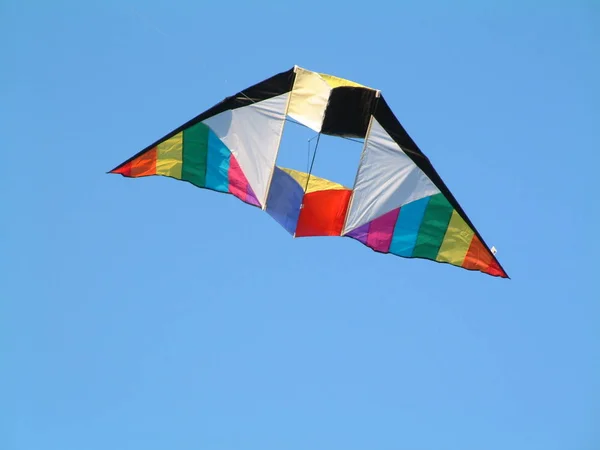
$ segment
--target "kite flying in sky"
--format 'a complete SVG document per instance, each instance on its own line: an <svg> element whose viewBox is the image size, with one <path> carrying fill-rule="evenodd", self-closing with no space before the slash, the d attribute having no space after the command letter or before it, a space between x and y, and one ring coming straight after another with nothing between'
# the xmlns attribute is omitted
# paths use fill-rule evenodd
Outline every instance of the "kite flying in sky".
<svg viewBox="0 0 600 450"><path fill-rule="evenodd" d="M482 272L494 276L508 278L504 269L431 164L402 126L379 91L339 77L309 71L296 66L223 100L141 151L109 172L132 178L159 175L189 182L198 187L231 194L243 201L265 211L294 237L323 236L343 236L352 238L378 252L409 258L421 258ZM363 139L363 147L353 187L349 187L303 172L276 166L285 121L289 118L323 135Z"/></svg>

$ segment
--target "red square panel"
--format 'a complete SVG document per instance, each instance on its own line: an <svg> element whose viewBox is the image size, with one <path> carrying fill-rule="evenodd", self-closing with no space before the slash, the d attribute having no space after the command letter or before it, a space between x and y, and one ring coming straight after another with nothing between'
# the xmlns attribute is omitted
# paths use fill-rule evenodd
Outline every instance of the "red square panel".
<svg viewBox="0 0 600 450"><path fill-rule="evenodd" d="M299 219L295 235L296 237L319 236L340 236L342 231L350 197L352 190L325 190L308 193L304 197L304 205L300 212Z"/></svg>

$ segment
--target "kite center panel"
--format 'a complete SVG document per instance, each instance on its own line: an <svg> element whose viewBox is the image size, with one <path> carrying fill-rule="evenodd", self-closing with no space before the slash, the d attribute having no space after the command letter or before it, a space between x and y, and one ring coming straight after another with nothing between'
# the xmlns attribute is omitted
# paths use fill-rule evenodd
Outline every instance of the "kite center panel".
<svg viewBox="0 0 600 450"><path fill-rule="evenodd" d="M270 186L266 210L279 224L295 237L322 236L341 236L356 175L356 168L360 159L363 143L361 138L341 138L318 133L293 121L286 124Z"/></svg>

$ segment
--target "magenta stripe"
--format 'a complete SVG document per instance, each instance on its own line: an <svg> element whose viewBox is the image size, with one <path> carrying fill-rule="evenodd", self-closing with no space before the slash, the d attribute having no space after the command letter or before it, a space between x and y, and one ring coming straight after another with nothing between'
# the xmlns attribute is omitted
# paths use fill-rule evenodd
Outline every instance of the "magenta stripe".
<svg viewBox="0 0 600 450"><path fill-rule="evenodd" d="M246 199L245 201L250 204L256 206L260 207L261 206L249 183L248 183L246 192L247 194Z"/></svg>
<svg viewBox="0 0 600 450"><path fill-rule="evenodd" d="M370 224L366 245L379 252L387 253L389 250L395 225L399 214L400 209L399 208L385 214L374 220Z"/></svg>

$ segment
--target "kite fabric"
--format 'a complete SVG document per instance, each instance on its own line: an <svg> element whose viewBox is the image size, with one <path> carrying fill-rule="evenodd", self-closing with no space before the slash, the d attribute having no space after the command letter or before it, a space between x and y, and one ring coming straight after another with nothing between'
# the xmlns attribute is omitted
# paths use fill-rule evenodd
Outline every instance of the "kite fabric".
<svg viewBox="0 0 600 450"><path fill-rule="evenodd" d="M448 264L498 277L508 278L506 272L429 161L404 129L379 91L351 81L294 66L224 100L189 121L113 169L111 173L133 178L160 175L191 183L198 187L231 194L246 203L264 210L294 237L323 236L340 236L353 238L375 251L407 258L420 258ZM353 187L348 187L307 173L276 165L285 123L288 118L323 135L362 139L363 147Z"/></svg>

